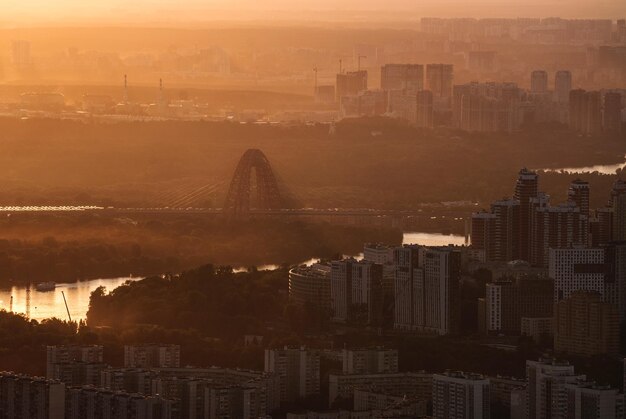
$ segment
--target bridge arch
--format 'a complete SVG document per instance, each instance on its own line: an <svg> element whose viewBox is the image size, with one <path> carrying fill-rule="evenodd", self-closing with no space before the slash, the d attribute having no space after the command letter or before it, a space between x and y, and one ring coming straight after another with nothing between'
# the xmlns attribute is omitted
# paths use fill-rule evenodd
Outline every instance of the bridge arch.
<svg viewBox="0 0 626 419"><path fill-rule="evenodd" d="M251 208L251 179L252 169L255 169L258 200L256 209L269 210L283 208L283 200L279 191L277 182L268 159L260 149L248 149L241 158L237 166L228 191L224 207L224 212L235 214L242 214L249 213Z"/></svg>

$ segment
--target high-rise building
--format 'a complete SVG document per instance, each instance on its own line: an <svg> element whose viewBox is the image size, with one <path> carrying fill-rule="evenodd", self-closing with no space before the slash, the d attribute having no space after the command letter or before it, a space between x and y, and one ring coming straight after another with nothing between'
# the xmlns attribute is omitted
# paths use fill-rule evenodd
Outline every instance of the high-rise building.
<svg viewBox="0 0 626 419"><path fill-rule="evenodd" d="M433 417L445 419L490 418L490 401L489 380L482 375L474 374L468 374L460 372L445 372L447 373L433 375Z"/></svg>
<svg viewBox="0 0 626 419"><path fill-rule="evenodd" d="M432 128L434 123L433 118L433 96L432 91L427 90L417 92L417 119L416 123L418 127L423 128Z"/></svg>
<svg viewBox="0 0 626 419"><path fill-rule="evenodd" d="M99 345L71 345L65 346L60 345L56 346L47 346L46 351L46 377L50 379L55 378L55 364L90 363L97 364L103 362L103 346Z"/></svg>
<svg viewBox="0 0 626 419"><path fill-rule="evenodd" d="M554 347L557 352L565 352L570 354L583 356L606 355L613 355L619 353L619 317L617 307L609 303L603 302L599 293L592 291L575 291L568 298L557 303L555 307L555 336Z"/></svg>
<svg viewBox="0 0 626 419"><path fill-rule="evenodd" d="M420 64L387 64L381 67L381 89L388 91L391 90L404 90L413 95L424 89L424 67Z"/></svg>
<svg viewBox="0 0 626 419"><path fill-rule="evenodd" d="M544 70L534 70L531 74L531 82L530 80L531 88L531 92L540 94L548 92L548 73Z"/></svg>
<svg viewBox="0 0 626 419"><path fill-rule="evenodd" d="M567 384L579 384L587 381L585 375L575 375L574 366L564 362L559 362L552 359L541 359L538 361L526 361L526 376L528 383L526 391L528 407L528 419L542 419L546 418L561 419L565 419L567 410L568 401Z"/></svg>
<svg viewBox="0 0 626 419"><path fill-rule="evenodd" d="M292 269L289 273L289 298L290 302L303 306L306 304L310 304L322 311L330 315L331 305L331 292L330 279L331 267L329 264L317 263L310 266L303 265Z"/></svg>
<svg viewBox="0 0 626 419"><path fill-rule="evenodd" d="M416 330L444 335L458 332L460 319L459 317L461 265L461 256L460 251L451 247L431 247L422 249L421 266L423 274L421 278L417 276L414 286L415 293L414 326Z"/></svg>
<svg viewBox="0 0 626 419"><path fill-rule="evenodd" d="M330 279L331 283L331 302L332 320L340 322L347 322L364 325L379 325L382 318L383 288L383 266L366 260L358 261L351 259L332 262Z"/></svg>
<svg viewBox="0 0 626 419"><path fill-rule="evenodd" d="M443 335L456 332L459 324L459 314L458 307L460 275L460 251L452 247L426 247L411 245L394 249L394 258L396 266L395 275L395 305L394 328L404 330L415 330Z"/></svg>
<svg viewBox="0 0 626 419"><path fill-rule="evenodd" d="M569 384L565 386L568 400L566 418L603 419L618 419L624 417L624 395L619 393L619 390L610 388L609 386L601 386L594 383L586 383L582 384Z"/></svg>
<svg viewBox="0 0 626 419"><path fill-rule="evenodd" d="M394 329L411 330L414 328L414 302L415 298L414 293L415 283L422 278L423 272L419 267L419 246L410 245L412 246L405 245L394 249L394 263L395 267L394 276Z"/></svg>
<svg viewBox="0 0 626 419"><path fill-rule="evenodd" d="M619 242L612 242L605 247L605 268L606 266L605 280L611 293L615 294L609 301L618 306L620 321L626 320L626 240Z"/></svg>
<svg viewBox="0 0 626 419"><path fill-rule="evenodd" d="M585 121L584 130L585 133L592 135L598 134L602 132L602 104L600 91L592 91L585 94L586 105L584 121Z"/></svg>
<svg viewBox="0 0 626 419"><path fill-rule="evenodd" d="M569 113L570 127L575 130L582 133L592 135L599 134L602 130L602 104L600 91L587 91L580 89L570 90Z"/></svg>
<svg viewBox="0 0 626 419"><path fill-rule="evenodd" d="M0 418L23 418L62 419L66 418L65 404L66 386L59 381L16 374L8 372L0 372Z"/></svg>
<svg viewBox="0 0 626 419"><path fill-rule="evenodd" d="M449 103L452 96L453 74L453 64L427 64L426 69L426 88L432 92L434 101L436 107L443 106L449 107Z"/></svg>
<svg viewBox="0 0 626 419"><path fill-rule="evenodd" d="M548 279L531 278L527 277L509 280L502 280L486 284L485 311L486 319L486 328L488 332L520 334L522 318L543 318L553 315L553 281Z"/></svg>
<svg viewBox="0 0 626 419"><path fill-rule="evenodd" d="M614 241L626 241L626 181L619 179L614 182L611 193L610 204L612 208L612 230L611 239Z"/></svg>
<svg viewBox="0 0 626 419"><path fill-rule="evenodd" d="M362 91L367 90L367 83L368 73L364 70L355 71L337 74L336 79L336 87L337 101L339 102L343 96L354 96Z"/></svg>
<svg viewBox="0 0 626 419"><path fill-rule="evenodd" d="M519 242L519 258L528 261L529 259L531 222L531 216L532 200L538 198L538 177L536 173L525 168L520 170L516 184L514 198L519 201L520 205L519 218L519 228L518 232Z"/></svg>
<svg viewBox="0 0 626 419"><path fill-rule="evenodd" d="M621 115L622 111L622 95L618 92L608 92L604 95L603 118L603 128L605 132L609 132L618 135L622 132L622 119Z"/></svg>
<svg viewBox="0 0 626 419"><path fill-rule="evenodd" d="M331 311L332 315L331 319L334 321L347 322L349 310L352 304L352 283L352 275L351 271L352 267L352 260L342 260L331 262L330 284L331 298Z"/></svg>
<svg viewBox="0 0 626 419"><path fill-rule="evenodd" d="M311 395L318 394L320 390L320 356L319 351L305 348L306 347L296 348L285 347L284 349L265 349L265 371L271 373L277 374L280 378L280 398L281 402L293 402Z"/></svg>
<svg viewBox="0 0 626 419"><path fill-rule="evenodd" d="M31 53L31 46L30 42L22 40L13 40L11 47L11 60L13 65L19 70L26 68L32 64Z"/></svg>
<svg viewBox="0 0 626 419"><path fill-rule="evenodd" d="M380 243L366 243L364 246L364 260L366 260L378 264L384 265L388 263L392 263L393 261L394 248L390 246Z"/></svg>
<svg viewBox="0 0 626 419"><path fill-rule="evenodd" d="M605 301L609 301L614 297L609 294L605 282L605 250L598 248L575 247L567 249L549 249L549 277L554 279L554 299L555 303L567 298L575 291L580 290L595 291L601 294Z"/></svg>
<svg viewBox="0 0 626 419"><path fill-rule="evenodd" d="M143 345L126 345L124 348L124 366L128 368L176 368L180 366L180 346L172 344L145 344Z"/></svg>
<svg viewBox="0 0 626 419"><path fill-rule="evenodd" d="M519 213L519 228L518 232L519 242L518 248L519 250L519 259L529 261L530 259L530 248L531 212L532 204L531 200L537 198L538 194L538 177L536 173L525 168L523 168L519 173L516 185L514 198L520 202Z"/></svg>
<svg viewBox="0 0 626 419"><path fill-rule="evenodd" d="M452 119L455 127L470 131L491 132L501 131L506 132L512 132L518 129L523 120L520 101L521 92L515 83L479 83L474 82L462 85L454 85L453 90Z"/></svg>
<svg viewBox="0 0 626 419"><path fill-rule="evenodd" d="M590 218L589 227L591 238L591 247L599 247L607 244L611 241L613 232L612 230L613 216L613 208L610 206L595 209L595 217Z"/></svg>
<svg viewBox="0 0 626 419"><path fill-rule="evenodd" d="M483 262L494 260L495 228L496 215L490 212L483 211L472 214L471 229L471 243L472 249L479 253L477 259Z"/></svg>
<svg viewBox="0 0 626 419"><path fill-rule="evenodd" d="M531 215L530 261L533 265L547 267L549 256L549 249L554 248L569 248L575 245L586 245L588 240L588 218L581 213L580 209L575 202L569 202L554 206L540 206L536 207Z"/></svg>
<svg viewBox="0 0 626 419"><path fill-rule="evenodd" d="M579 132L583 132L586 124L585 122L586 112L585 90L581 89L575 89L570 91L569 102L569 124L570 128Z"/></svg>
<svg viewBox="0 0 626 419"><path fill-rule="evenodd" d="M585 216L589 218L589 206L590 192L589 183L578 178L572 181L568 190L568 201L573 203L580 209L580 213Z"/></svg>
<svg viewBox="0 0 626 419"><path fill-rule="evenodd" d="M519 199L505 199L492 203L491 210L495 216L493 237L494 243L492 247L492 260L497 261L508 261L520 259L520 242L519 238L521 205Z"/></svg>
<svg viewBox="0 0 626 419"><path fill-rule="evenodd" d="M346 349L342 350L343 368L343 374L371 374L394 373L398 373L398 351L393 349L379 348L365 348L350 350Z"/></svg>
<svg viewBox="0 0 626 419"><path fill-rule="evenodd" d="M555 77L555 93L557 102L562 104L566 104L569 102L569 98L570 92L572 88L572 75L570 71L566 70L561 70L556 72Z"/></svg>

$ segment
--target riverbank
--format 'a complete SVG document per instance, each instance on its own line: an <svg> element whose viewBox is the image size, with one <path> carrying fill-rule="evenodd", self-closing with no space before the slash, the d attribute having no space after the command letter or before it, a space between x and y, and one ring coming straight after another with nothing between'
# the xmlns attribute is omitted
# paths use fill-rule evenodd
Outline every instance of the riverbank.
<svg viewBox="0 0 626 419"><path fill-rule="evenodd" d="M317 223L266 219L244 220L228 223L218 219L195 215L159 217L121 218L99 214L43 215L13 216L0 219L0 229L3 238L0 242L0 286L43 282L72 283L80 279L105 278L128 276L145 276L180 271L208 263L238 267L256 266L268 264L295 264L312 257L330 257L336 254L355 254L360 252L364 242L376 241L398 244L402 242L402 233L395 228L374 226L346 226Z"/></svg>

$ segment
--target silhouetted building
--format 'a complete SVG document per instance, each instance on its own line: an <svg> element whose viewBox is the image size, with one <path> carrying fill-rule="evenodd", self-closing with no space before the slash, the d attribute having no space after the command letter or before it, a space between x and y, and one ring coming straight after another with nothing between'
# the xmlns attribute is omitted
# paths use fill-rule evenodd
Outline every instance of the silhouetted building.
<svg viewBox="0 0 626 419"><path fill-rule="evenodd" d="M519 173L516 185L514 198L519 201L520 205L519 216L519 228L518 232L519 242L519 259L529 261L530 259L530 238L532 214L531 212L532 206L531 200L537 198L538 194L538 177L536 173L525 168L523 168Z"/></svg>
<svg viewBox="0 0 626 419"><path fill-rule="evenodd" d="M96 417L127 418L171 419L175 407L174 401L158 397L120 392L115 392L90 386L72 387L66 390L66 407L65 418L72 419L92 418Z"/></svg>
<svg viewBox="0 0 626 419"><path fill-rule="evenodd" d="M555 94L557 102L562 104L566 104L569 102L570 92L572 88L572 75L570 71L566 70L561 70L556 72L555 77Z"/></svg>
<svg viewBox="0 0 626 419"><path fill-rule="evenodd" d="M434 124L433 115L434 115L433 100L433 96L432 92L428 90L424 90L417 93L417 117L416 126L423 128L432 128Z"/></svg>
<svg viewBox="0 0 626 419"><path fill-rule="evenodd" d="M581 384L569 384L565 386L568 400L566 416L568 418L601 419L618 419L624 417L624 395L619 393L619 390L589 382Z"/></svg>
<svg viewBox="0 0 626 419"><path fill-rule="evenodd" d="M533 265L538 266L548 266L549 254L549 249L554 248L569 248L575 245L586 245L588 237L588 226L587 217L581 214L580 208L573 202L569 202L554 206L537 206L532 214L531 227L531 237L530 260Z"/></svg>
<svg viewBox="0 0 626 419"><path fill-rule="evenodd" d="M567 384L578 384L586 382L586 377L583 375L575 375L574 366L566 362L560 362L553 359L546 358L538 361L526 361L526 376L528 383L526 390L527 403L528 409L528 419L561 418L565 418L568 403Z"/></svg>
<svg viewBox="0 0 626 419"><path fill-rule="evenodd" d="M613 216L613 208L610 206L595 209L595 216L590 219L589 228L591 239L591 247L597 247L608 244L611 240L613 232L612 230Z"/></svg>
<svg viewBox="0 0 626 419"><path fill-rule="evenodd" d="M554 279L555 292L554 297L555 303L569 297L573 292L578 290L595 291L601 294L605 299L610 297L605 286L605 251L600 248L575 247L568 249L549 249L549 277Z"/></svg>
<svg viewBox="0 0 626 419"><path fill-rule="evenodd" d="M363 325L379 325L382 318L383 286L383 269L382 265L367 261L357 261L352 259L331 262L330 278L331 284L331 300L332 320L340 322L348 322Z"/></svg>
<svg viewBox="0 0 626 419"><path fill-rule="evenodd" d="M555 339L554 343L555 351L584 356L604 355L608 354L613 355L619 353L619 317L617 306L602 301L602 297L598 292L578 290L570 294L568 298L557 303L555 307Z"/></svg>
<svg viewBox="0 0 626 419"><path fill-rule="evenodd" d="M424 69L423 65L417 64L387 64L381 67L381 89L386 91L395 90L403 90L412 95L424 89Z"/></svg>
<svg viewBox="0 0 626 419"><path fill-rule="evenodd" d="M54 419L63 419L67 417L65 407L66 385L58 381L7 372L0 372L0 418L31 418Z"/></svg>
<svg viewBox="0 0 626 419"><path fill-rule="evenodd" d="M519 279L501 280L487 284L485 302L486 326L488 332L505 333L516 335L520 335L522 318L539 318L552 316L553 310L553 281L548 279L520 278Z"/></svg>
<svg viewBox="0 0 626 419"><path fill-rule="evenodd" d="M619 179L613 184L609 205L612 207L612 220L611 224L612 230L611 239L614 241L626 241L626 181Z"/></svg>
<svg viewBox="0 0 626 419"><path fill-rule="evenodd" d="M585 216L589 218L589 206L590 192L589 183L580 179L576 179L571 182L568 191L568 201L573 203L580 209L580 213Z"/></svg>
<svg viewBox="0 0 626 419"><path fill-rule="evenodd" d="M452 95L453 75L453 64L427 64L426 69L426 88L432 92L433 96L434 105L437 110L449 107Z"/></svg>
<svg viewBox="0 0 626 419"><path fill-rule="evenodd" d="M520 253L519 254L520 244L519 238L520 222L520 201L516 199L506 199L492 203L491 212L495 215L495 219L493 220L494 226L493 238L494 242L491 248L491 252L492 258L487 260L500 261L509 261L519 259Z"/></svg>
<svg viewBox="0 0 626 419"><path fill-rule="evenodd" d="M143 344L141 345L125 345L124 350L124 366L128 368L175 368L180 366L180 346L172 344Z"/></svg>
<svg viewBox="0 0 626 419"><path fill-rule="evenodd" d="M622 131L622 119L621 115L622 109L622 95L617 92L607 92L604 96L603 119L603 127L605 132L609 132L615 134L620 134Z"/></svg>
<svg viewBox="0 0 626 419"><path fill-rule="evenodd" d="M331 311L331 291L330 280L331 266L328 264L317 263L310 266L303 265L292 269L289 273L289 298L291 302L301 306L309 304L330 315Z"/></svg>
<svg viewBox="0 0 626 419"><path fill-rule="evenodd" d="M368 85L367 83L368 73L364 69L359 71L356 71L339 74L336 77L336 87L337 101L339 102L343 96L352 96L356 95L360 92L366 90Z"/></svg>
<svg viewBox="0 0 626 419"><path fill-rule="evenodd" d="M363 348L350 350L346 349L342 350L343 368L343 374L373 374L394 373L398 373L398 351L394 349L378 348Z"/></svg>
<svg viewBox="0 0 626 419"><path fill-rule="evenodd" d="M46 377L50 379L55 378L55 364L63 364L65 365L75 363L98 364L103 362L103 346L99 345L60 345L56 346L47 346L46 351Z"/></svg>
<svg viewBox="0 0 626 419"><path fill-rule="evenodd" d="M300 399L313 395L318 394L320 390L320 356L319 351L305 348L294 348L286 347L283 349L265 349L265 371L271 373L277 374L280 378L280 398L281 402L294 402Z"/></svg>
<svg viewBox="0 0 626 419"><path fill-rule="evenodd" d="M602 132L602 105L600 92L596 91L587 92L581 89L570 90L569 112L570 126L573 129L585 134L594 135Z"/></svg>
<svg viewBox="0 0 626 419"><path fill-rule="evenodd" d="M469 131L479 131L492 132L496 131L511 132L518 129L522 121L522 115L520 105L521 92L515 83L478 83L474 82L462 85L455 85L453 89L453 98L452 117L454 126Z"/></svg>
<svg viewBox="0 0 626 419"><path fill-rule="evenodd" d="M482 375L459 372L445 372L447 373L433 375L433 416L437 418L454 419L477 418L490 419L490 401L489 380Z"/></svg>
<svg viewBox="0 0 626 419"><path fill-rule="evenodd" d="M395 329L414 330L443 335L457 332L459 324L459 292L461 258L460 251L452 247L438 247L404 246L395 250L394 255L396 263L395 286L395 314L394 325Z"/></svg>
<svg viewBox="0 0 626 419"><path fill-rule="evenodd" d="M531 88L530 87L531 93L540 94L548 92L548 75L546 71L542 70L536 70L531 73L531 84L530 82Z"/></svg>

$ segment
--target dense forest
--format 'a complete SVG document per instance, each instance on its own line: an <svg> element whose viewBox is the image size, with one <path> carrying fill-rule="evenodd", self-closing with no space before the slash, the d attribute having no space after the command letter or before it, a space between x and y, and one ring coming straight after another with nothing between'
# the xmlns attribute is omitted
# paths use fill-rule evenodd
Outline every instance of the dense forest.
<svg viewBox="0 0 626 419"><path fill-rule="evenodd" d="M10 217L0 218L0 286L26 282L36 283L51 280L58 282L71 282L79 279L115 277L128 275L143 276L180 271L215 260L222 264L240 267L268 264L295 264L316 257L330 257L338 253L359 254L365 242L376 241L398 244L402 241L401 232L392 228L360 226L346 226L266 219L235 220L230 222L218 216L194 215L172 215L164 217L119 217L96 214L39 215L17 214Z"/></svg>
<svg viewBox="0 0 626 419"><path fill-rule="evenodd" d="M337 124L335 135L330 135L328 125L285 124L281 125L243 124L228 122L185 122L181 121L105 123L36 119L24 120L0 118L0 201L4 204L90 204L139 207L165 206L195 189L211 185L211 192L189 205L220 208L238 160L247 148L260 148L267 156L292 206L322 208L365 208L416 209L420 204L468 200L484 205L511 193L517 172L522 167L539 169L623 163L626 150L624 139L580 136L557 124L526 127L523 133L469 133L449 129L419 130L399 121L382 118L344 120ZM583 176L592 186L592 206L604 205L615 177L596 173ZM574 175L552 173L541 176L541 188L558 200L564 199L568 184Z"/></svg>

